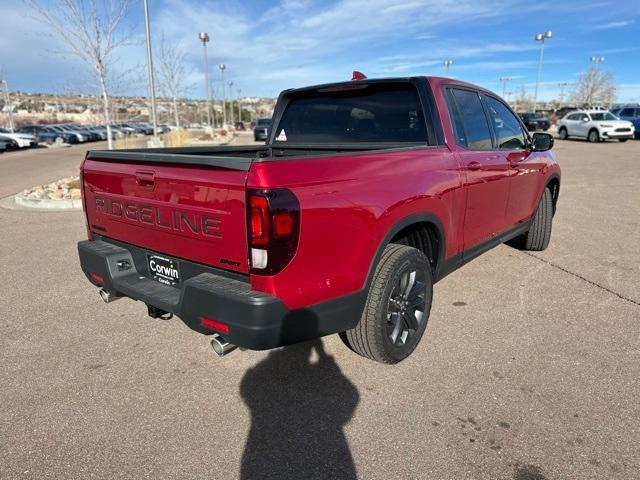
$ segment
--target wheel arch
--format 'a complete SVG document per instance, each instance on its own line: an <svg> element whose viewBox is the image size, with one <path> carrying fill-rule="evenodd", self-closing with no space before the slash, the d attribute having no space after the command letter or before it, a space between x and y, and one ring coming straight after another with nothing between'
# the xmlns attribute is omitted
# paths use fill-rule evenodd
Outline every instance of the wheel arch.
<svg viewBox="0 0 640 480"><path fill-rule="evenodd" d="M545 184L545 189L548 188L550 189L552 196L553 210L554 215L556 211L556 207L559 195L560 187L560 176L556 174L552 174L547 180ZM544 189L541 194L541 196L544 192Z"/></svg>
<svg viewBox="0 0 640 480"><path fill-rule="evenodd" d="M368 291L372 282L374 273L386 246L392 243L400 243L415 246L409 243L398 242L398 240L406 238L406 235L417 234L418 237L415 241L424 241L426 237L422 236L426 231L430 235L429 239L429 243L423 246L431 250L431 256L421 248L418 248L429 257L429 260L432 265L432 272L434 283L438 278L438 274L444 265L446 240L443 227L441 222L435 214L424 212L425 213L414 214L403 218L395 223L387 232L379 244L374 257L370 265L365 284L365 291Z"/></svg>

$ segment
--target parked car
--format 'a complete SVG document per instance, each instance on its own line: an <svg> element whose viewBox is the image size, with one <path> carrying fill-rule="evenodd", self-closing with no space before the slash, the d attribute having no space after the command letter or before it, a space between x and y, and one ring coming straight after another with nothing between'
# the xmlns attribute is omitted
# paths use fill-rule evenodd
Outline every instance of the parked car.
<svg viewBox="0 0 640 480"><path fill-rule="evenodd" d="M6 136L0 133L0 139L3 143L4 145L6 150L16 150L20 148L18 144L17 140L14 139Z"/></svg>
<svg viewBox="0 0 640 480"><path fill-rule="evenodd" d="M259 118L256 122L253 132L255 141L266 141L268 137L269 130L272 121L271 118Z"/></svg>
<svg viewBox="0 0 640 480"><path fill-rule="evenodd" d="M37 146L37 140L35 135L24 132L14 131L8 130L10 129L0 128L0 134L5 138L13 140L12 145L16 145L10 148L24 148L33 147Z"/></svg>
<svg viewBox="0 0 640 480"><path fill-rule="evenodd" d="M595 143L609 139L616 139L623 143L634 136L634 126L631 122L619 119L609 111L597 110L578 110L569 114L558 122L558 134L560 139L566 139L570 137L580 137L588 139L590 142Z"/></svg>
<svg viewBox="0 0 640 480"><path fill-rule="evenodd" d="M533 112L518 113L528 131L532 131L541 130L546 131L551 127L551 122L545 117L542 114Z"/></svg>
<svg viewBox="0 0 640 480"><path fill-rule="evenodd" d="M137 129L132 127L127 124L115 124L115 127L126 135L134 135L138 133L144 133Z"/></svg>
<svg viewBox="0 0 640 480"><path fill-rule="evenodd" d="M578 110L578 108L573 106L565 106L560 108L554 112L555 117L559 120L563 118L570 112Z"/></svg>
<svg viewBox="0 0 640 480"><path fill-rule="evenodd" d="M73 136L64 132L56 131L49 127L44 125L24 125L15 131L18 132L34 135L38 143L54 143L60 137L64 143L77 143L77 139Z"/></svg>
<svg viewBox="0 0 640 480"><path fill-rule="evenodd" d="M81 167L89 239L78 244L80 266L106 303L124 296L143 301L152 318L180 317L192 329L213 336L212 347L221 356L239 346L259 351L338 332L352 350L376 361L395 364L412 353L425 331L431 306L433 284L472 259L505 241L524 250L544 250L550 241L552 222L560 185L560 167L551 151L553 136L539 132L530 136L507 104L494 93L465 82L434 77L410 77L399 79L362 80L287 90L280 95L267 145L175 148L145 150L89 151Z"/></svg>
<svg viewBox="0 0 640 480"><path fill-rule="evenodd" d="M106 127L96 126L88 126L87 129L88 130L94 133L98 136L100 140L106 140L107 138L107 132Z"/></svg>
<svg viewBox="0 0 640 480"><path fill-rule="evenodd" d="M134 134L140 134L149 135L153 134L153 126L147 125L140 123L123 123L118 126L120 126L126 129L130 129Z"/></svg>
<svg viewBox="0 0 640 480"><path fill-rule="evenodd" d="M612 113L622 120L631 122L634 126L634 132L635 138L640 138L640 106L629 106L627 107L620 107L612 110Z"/></svg>
<svg viewBox="0 0 640 480"><path fill-rule="evenodd" d="M72 143L83 143L89 140L87 136L82 134L80 131L76 130L71 127L63 125L51 125L48 127L56 131L62 133L68 133L73 136L75 136L76 141Z"/></svg>
<svg viewBox="0 0 640 480"><path fill-rule="evenodd" d="M74 124L64 124L75 131L80 133L90 142L102 140L99 134L93 131L84 125Z"/></svg>

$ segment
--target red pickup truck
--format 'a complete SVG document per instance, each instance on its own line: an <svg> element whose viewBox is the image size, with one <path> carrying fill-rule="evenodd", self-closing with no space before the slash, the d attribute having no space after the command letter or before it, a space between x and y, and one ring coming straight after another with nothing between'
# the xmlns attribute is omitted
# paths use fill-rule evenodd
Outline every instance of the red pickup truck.
<svg viewBox="0 0 640 480"><path fill-rule="evenodd" d="M560 168L551 151L554 139L546 133L530 134L505 102L490 91L458 80L430 77L367 79L287 90L279 96L267 142L256 146L141 149L88 152L81 168L84 201L89 239L78 244L82 270L107 302L126 296L146 303L151 317L167 318L175 314L196 331L213 336L212 346L221 355L239 346L251 349L268 349L337 332L353 351L377 361L393 364L409 356L424 333L431 306L433 284L478 255L504 242L525 250L544 250L548 245L560 184Z"/></svg>

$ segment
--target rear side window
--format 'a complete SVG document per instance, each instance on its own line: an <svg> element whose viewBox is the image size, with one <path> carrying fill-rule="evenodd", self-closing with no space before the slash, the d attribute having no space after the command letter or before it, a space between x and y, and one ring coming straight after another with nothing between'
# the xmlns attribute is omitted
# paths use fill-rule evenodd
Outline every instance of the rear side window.
<svg viewBox="0 0 640 480"><path fill-rule="evenodd" d="M457 143L472 150L488 150L492 149L492 141L489 126L479 97L477 93L469 90L455 89L450 89L451 100L450 107L456 133Z"/></svg>
<svg viewBox="0 0 640 480"><path fill-rule="evenodd" d="M519 122L515 115L501 102L494 98L485 95L485 100L493 126L498 146L501 149L512 149L517 150L526 148L525 137Z"/></svg>
<svg viewBox="0 0 640 480"><path fill-rule="evenodd" d="M360 84L351 88L334 89L330 88L302 92L292 95L275 132L275 141L291 144L358 143L427 143L428 139L423 111L418 92L413 84L407 83Z"/></svg>

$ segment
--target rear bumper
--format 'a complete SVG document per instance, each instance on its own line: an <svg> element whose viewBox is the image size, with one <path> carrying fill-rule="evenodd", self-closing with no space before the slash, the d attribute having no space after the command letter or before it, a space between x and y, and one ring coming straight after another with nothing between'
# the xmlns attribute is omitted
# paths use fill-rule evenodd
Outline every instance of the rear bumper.
<svg viewBox="0 0 640 480"><path fill-rule="evenodd" d="M204 334L220 334L233 344L253 350L264 350L344 331L354 327L360 318L365 298L361 292L301 309L290 310L275 296L252 290L249 283L237 275L179 259L181 273L184 278L179 287L165 285L147 277L146 250L130 245L105 239L78 242L78 248L82 270L91 283L116 295L129 297L174 314L192 329ZM228 326L228 331L211 328L204 319L210 319ZM122 261L128 262L131 268L127 270L120 270L117 263Z"/></svg>

